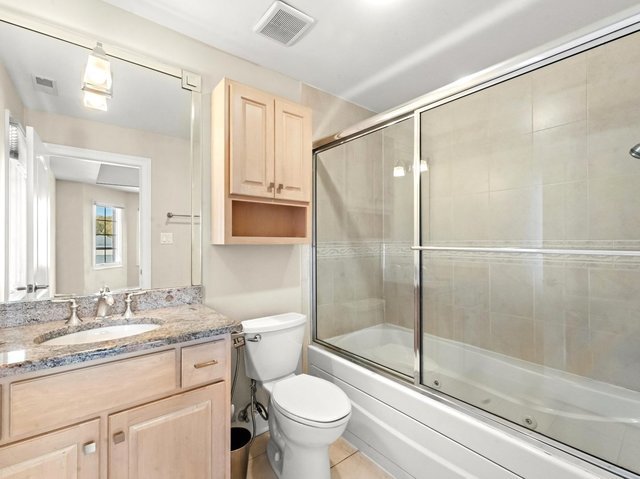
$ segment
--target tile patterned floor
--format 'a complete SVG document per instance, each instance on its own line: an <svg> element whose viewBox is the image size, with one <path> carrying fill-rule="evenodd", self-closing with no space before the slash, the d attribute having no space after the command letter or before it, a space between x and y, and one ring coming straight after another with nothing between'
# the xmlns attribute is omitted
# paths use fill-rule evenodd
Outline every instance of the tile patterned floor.
<svg viewBox="0 0 640 479"><path fill-rule="evenodd" d="M341 438L330 446L331 479L393 479L393 477L384 471L366 456L345 440ZM270 435L266 433L256 438L251 448L248 468L247 479L278 479L270 467L266 453L266 446Z"/></svg>

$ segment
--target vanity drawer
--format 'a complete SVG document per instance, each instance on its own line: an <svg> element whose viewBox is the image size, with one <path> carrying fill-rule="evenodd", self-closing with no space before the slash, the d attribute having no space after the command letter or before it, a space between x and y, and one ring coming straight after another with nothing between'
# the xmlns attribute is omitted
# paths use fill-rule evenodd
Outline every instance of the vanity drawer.
<svg viewBox="0 0 640 479"><path fill-rule="evenodd" d="M182 387L185 388L218 380L224 379L226 375L227 365L227 342L222 338L218 340L188 347L182 348Z"/></svg>
<svg viewBox="0 0 640 479"><path fill-rule="evenodd" d="M51 375L40 378L14 383L10 385L10 435L15 436L65 425L89 416L176 390L176 361L175 350L171 350Z"/></svg>

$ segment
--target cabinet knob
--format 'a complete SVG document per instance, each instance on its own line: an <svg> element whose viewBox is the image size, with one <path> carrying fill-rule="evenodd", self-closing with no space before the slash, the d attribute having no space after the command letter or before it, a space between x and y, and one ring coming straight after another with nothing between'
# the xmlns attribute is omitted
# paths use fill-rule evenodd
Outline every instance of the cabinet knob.
<svg viewBox="0 0 640 479"><path fill-rule="evenodd" d="M273 190L275 186L275 183L274 182L270 182L268 187L267 188L268 192L274 191Z"/></svg>
<svg viewBox="0 0 640 479"><path fill-rule="evenodd" d="M96 443L97 442L93 441L83 445L83 451L85 455L89 455L95 453L97 449Z"/></svg>
<svg viewBox="0 0 640 479"><path fill-rule="evenodd" d="M284 186L281 182L279 185L278 183L277 193L281 193L283 188L284 188Z"/></svg>
<svg viewBox="0 0 640 479"><path fill-rule="evenodd" d="M113 436L113 440L114 444L119 444L125 441L125 433L122 431L118 431L120 432L116 432Z"/></svg>

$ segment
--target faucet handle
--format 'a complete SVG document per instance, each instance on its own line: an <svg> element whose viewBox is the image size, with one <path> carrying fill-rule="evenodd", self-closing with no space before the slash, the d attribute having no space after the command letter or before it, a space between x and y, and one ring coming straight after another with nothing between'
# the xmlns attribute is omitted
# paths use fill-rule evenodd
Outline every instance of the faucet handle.
<svg viewBox="0 0 640 479"><path fill-rule="evenodd" d="M125 301L126 307L125 311L122 317L125 319L130 319L135 316L131 308L131 304L134 296L139 296L146 293L146 291L139 291L135 292L131 291L126 293Z"/></svg>
<svg viewBox="0 0 640 479"><path fill-rule="evenodd" d="M135 296L139 296L147 293L145 292L147 291L132 291L124 293L126 294L126 299L124 300L130 299Z"/></svg>
<svg viewBox="0 0 640 479"><path fill-rule="evenodd" d="M53 303L69 303L71 311L70 317L66 320L66 324L70 326L78 326L82 321L77 314L78 305L76 299L72 297L73 298L59 299L54 299L50 301Z"/></svg>

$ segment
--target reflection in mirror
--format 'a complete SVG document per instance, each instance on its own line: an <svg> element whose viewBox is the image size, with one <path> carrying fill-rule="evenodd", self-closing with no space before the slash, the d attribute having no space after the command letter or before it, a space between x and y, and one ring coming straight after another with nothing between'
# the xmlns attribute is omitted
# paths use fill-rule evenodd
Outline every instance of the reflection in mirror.
<svg viewBox="0 0 640 479"><path fill-rule="evenodd" d="M186 286L192 284L192 238L191 221L173 221L167 218L167 212L188 214L192 211L191 178L190 174L192 93L182 89L181 78L156 71L107 55L99 48L93 50L0 21L0 209L3 219L0 226L0 302L49 298L55 295L91 294L107 284L112 290L138 288Z"/></svg>

